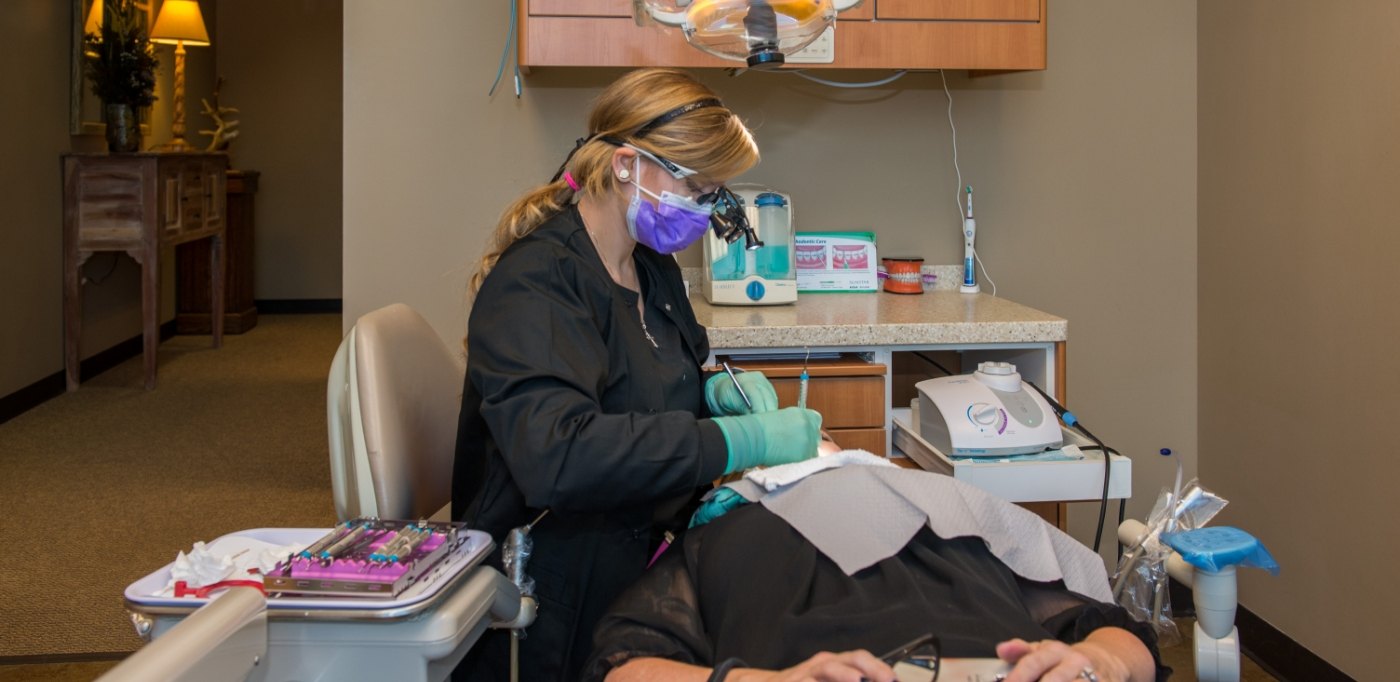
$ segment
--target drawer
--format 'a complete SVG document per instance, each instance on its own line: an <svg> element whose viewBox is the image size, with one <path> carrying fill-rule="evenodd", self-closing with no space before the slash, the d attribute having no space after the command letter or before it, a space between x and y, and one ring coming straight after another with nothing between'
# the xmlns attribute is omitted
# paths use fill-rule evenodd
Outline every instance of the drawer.
<svg viewBox="0 0 1400 682"><path fill-rule="evenodd" d="M185 174L180 166L173 164L161 164L158 180L158 200L160 220L160 231L163 236L172 236L178 234L182 229L186 219L185 212L189 207L186 196Z"/></svg>
<svg viewBox="0 0 1400 682"><path fill-rule="evenodd" d="M886 365L867 362L854 355L844 355L839 358L813 360L806 364L809 376L807 407L823 414L823 427L829 430L847 428L884 428L886 393L885 383ZM773 385L781 407L796 406L800 385L800 377L804 364L802 360L772 360L755 359L732 363L735 368L762 371Z"/></svg>
<svg viewBox="0 0 1400 682"><path fill-rule="evenodd" d="M145 208L144 201L145 169L138 166L111 164L90 163L79 172L75 184L77 199L73 208L76 218L79 248L92 248L102 245L137 245L141 243Z"/></svg>
<svg viewBox="0 0 1400 682"><path fill-rule="evenodd" d="M864 428L860 429L828 429L828 433L836 443L845 449L861 449L882 456L887 456L885 445L886 441L886 430L882 428Z"/></svg>
<svg viewBox="0 0 1400 682"><path fill-rule="evenodd" d="M632 0L528 0L528 11L530 15L543 16L583 16L632 17Z"/></svg>
<svg viewBox="0 0 1400 682"><path fill-rule="evenodd" d="M632 17L632 0L529 0L528 13L535 16L567 16ZM838 19L857 20L872 20L875 16L875 0L866 0L858 6L838 14Z"/></svg>
<svg viewBox="0 0 1400 682"><path fill-rule="evenodd" d="M813 377L809 380L807 407L823 414L823 427L829 429L875 427L882 427L885 419L884 401L885 397L884 381L882 377ZM770 378L782 407L797 405L800 380L795 378Z"/></svg>
<svg viewBox="0 0 1400 682"><path fill-rule="evenodd" d="M876 6L875 12L877 20L927 20L974 21L1039 22L1041 18L1041 0L875 0Z"/></svg>

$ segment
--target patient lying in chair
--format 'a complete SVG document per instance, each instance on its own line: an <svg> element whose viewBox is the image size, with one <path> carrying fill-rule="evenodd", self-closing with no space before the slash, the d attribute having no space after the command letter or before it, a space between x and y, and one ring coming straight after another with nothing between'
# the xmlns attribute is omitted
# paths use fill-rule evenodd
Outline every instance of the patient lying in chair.
<svg viewBox="0 0 1400 682"><path fill-rule="evenodd" d="M1000 658L1012 667L1005 680L1109 681L1166 679L1171 670L1161 665L1152 628L1134 621L1110 600L1106 575L1100 557L1029 512L946 476L891 467L851 465L802 476L751 477L730 487L750 501L689 532L614 604L595 634L595 652L584 673L588 680L869 680L880 682L897 679L890 664L876 657L929 633L937 637L942 658Z"/></svg>

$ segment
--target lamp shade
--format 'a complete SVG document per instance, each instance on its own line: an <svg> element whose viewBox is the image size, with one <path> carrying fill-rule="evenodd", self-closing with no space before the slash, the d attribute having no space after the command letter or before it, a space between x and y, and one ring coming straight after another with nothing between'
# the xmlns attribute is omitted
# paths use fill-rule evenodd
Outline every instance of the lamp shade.
<svg viewBox="0 0 1400 682"><path fill-rule="evenodd" d="M183 42L187 46L209 46L210 42L197 0L164 0L160 8L159 14L150 33L150 40L157 43L174 44Z"/></svg>

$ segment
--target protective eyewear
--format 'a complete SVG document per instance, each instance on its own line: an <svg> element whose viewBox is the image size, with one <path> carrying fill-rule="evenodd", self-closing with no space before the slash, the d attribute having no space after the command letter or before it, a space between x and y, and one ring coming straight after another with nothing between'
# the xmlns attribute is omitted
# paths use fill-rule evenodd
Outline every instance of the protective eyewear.
<svg viewBox="0 0 1400 682"><path fill-rule="evenodd" d="M698 171L682 166L671 161L655 155L647 151L629 143L624 143L620 146L633 150L639 155L650 160L665 170L675 179L680 180L699 175Z"/></svg>
<svg viewBox="0 0 1400 682"><path fill-rule="evenodd" d="M939 676L941 655L941 646L938 638L930 634L926 634L882 656L882 660L893 668L900 682L936 682Z"/></svg>
<svg viewBox="0 0 1400 682"><path fill-rule="evenodd" d="M764 245L750 225L740 199L724 185L719 185L715 190L703 194L695 199L698 204L711 206L710 226L717 237L728 243L734 243L742 234L746 239L746 250L756 250ZM634 151L640 156L652 161L665 170L674 178L679 180L699 175L698 171L680 165L628 143L622 143L622 146Z"/></svg>

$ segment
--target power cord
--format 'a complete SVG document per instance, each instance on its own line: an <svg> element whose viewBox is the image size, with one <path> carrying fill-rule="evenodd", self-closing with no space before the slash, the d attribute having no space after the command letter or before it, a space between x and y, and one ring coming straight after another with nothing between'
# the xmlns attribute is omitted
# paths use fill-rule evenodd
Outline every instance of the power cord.
<svg viewBox="0 0 1400 682"><path fill-rule="evenodd" d="M913 354L926 362L930 363L943 372L946 376L953 376L954 374L938 361L918 351L913 351Z"/></svg>
<svg viewBox="0 0 1400 682"><path fill-rule="evenodd" d="M502 53L496 77L488 93L488 97L493 96L503 75L507 59L511 56L518 32L517 21L517 0L511 0L509 9L510 15L507 41ZM514 61L514 89L517 100L521 97L522 89L520 71L517 57Z"/></svg>
<svg viewBox="0 0 1400 682"><path fill-rule="evenodd" d="M832 87L855 89L883 86L898 80L907 74L907 70L899 70L889 77L873 81L861 82L841 82L828 80L807 74L804 70L796 69L788 72L813 82Z"/></svg>
<svg viewBox="0 0 1400 682"><path fill-rule="evenodd" d="M1035 383L1027 381L1051 406L1065 425L1076 429L1096 444L1097 448L1081 448L1085 449L1097 449L1104 454L1104 473L1102 486L1101 501L1093 546L1094 553L1098 553L1101 543L1103 528L1107 512L1109 486L1111 473L1111 455L1116 452L1108 447L1095 435L1082 424L1075 415L1050 396ZM1120 520L1124 512L1121 500L1120 503Z"/></svg>
<svg viewBox="0 0 1400 682"><path fill-rule="evenodd" d="M116 269L120 254L116 252L106 252L110 259L110 264L106 270L101 276L95 277L88 276L84 270L80 283L85 284L100 285L110 277Z"/></svg>
<svg viewBox="0 0 1400 682"><path fill-rule="evenodd" d="M945 70L938 70L947 102L947 116L950 128L952 144L952 158L957 180L955 188L955 205L960 234L961 234L966 208L963 202L962 190L964 186L958 160L956 129L953 116L953 101L947 83ZM981 268L983 276L992 288L992 296L996 295L996 285L988 273L974 245L973 252L975 263Z"/></svg>

